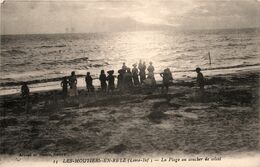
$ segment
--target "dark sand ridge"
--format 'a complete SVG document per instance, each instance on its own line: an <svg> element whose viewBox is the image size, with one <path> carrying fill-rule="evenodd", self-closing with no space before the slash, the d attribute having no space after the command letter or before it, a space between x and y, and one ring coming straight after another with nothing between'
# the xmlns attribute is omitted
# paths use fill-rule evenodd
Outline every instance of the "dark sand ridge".
<svg viewBox="0 0 260 167"><path fill-rule="evenodd" d="M200 97L198 89L194 87L194 80L181 82L176 84L170 88L168 95L162 94L158 90L151 92L148 90L134 91L129 94L119 95L119 94L103 96L99 93L95 95L87 95L81 91L80 100L79 104L64 104L58 94L53 96L53 92L36 93L32 94L32 99L29 110L26 114L23 104L18 97L14 95L2 96L1 105L1 132L0 150L1 154L35 153L41 155L54 153L77 154L88 154L88 155L109 153L140 154L163 153L174 153L178 152L189 153L216 153L257 151L259 148L259 71L216 76L208 78L205 93L205 98Z"/></svg>

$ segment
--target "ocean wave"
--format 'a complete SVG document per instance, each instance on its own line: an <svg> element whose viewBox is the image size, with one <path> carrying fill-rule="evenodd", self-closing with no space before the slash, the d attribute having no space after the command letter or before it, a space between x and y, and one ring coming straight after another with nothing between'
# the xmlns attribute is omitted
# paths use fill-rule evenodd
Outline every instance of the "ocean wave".
<svg viewBox="0 0 260 167"><path fill-rule="evenodd" d="M0 52L4 53L15 54L26 54L26 52L21 50L16 49L12 49L10 50L3 50Z"/></svg>
<svg viewBox="0 0 260 167"><path fill-rule="evenodd" d="M260 63L255 63L257 64L243 64L231 66L214 67L213 68L209 67L211 68L204 68L200 70L204 71L215 70L226 69L241 68L245 67L260 66ZM195 69L193 70L178 70L173 72L191 72L195 71Z"/></svg>
<svg viewBox="0 0 260 167"><path fill-rule="evenodd" d="M44 46L35 47L36 49L43 48L48 48L61 47L66 47L66 45L42 45Z"/></svg>
<svg viewBox="0 0 260 167"><path fill-rule="evenodd" d="M89 58L87 57L80 57L82 58L77 58L69 60L58 60L50 62L43 62L39 64L42 65L57 65L72 64L70 65L82 63L87 63L86 65L90 67L100 67L105 65L109 65L109 63L107 62L102 61L104 60L89 60ZM98 63L94 64L88 62L99 62L97 61L101 61L101 63Z"/></svg>
<svg viewBox="0 0 260 167"><path fill-rule="evenodd" d="M226 46L237 46L246 47L248 45L243 44L231 43L230 43Z"/></svg>
<svg viewBox="0 0 260 167"><path fill-rule="evenodd" d="M224 60L248 60L248 59L256 57L256 55L247 55L249 56L237 57L231 57L225 58L225 57L221 59Z"/></svg>
<svg viewBox="0 0 260 167"><path fill-rule="evenodd" d="M13 63L6 63L0 66L4 67L8 66L9 67L19 67L29 65L34 63L30 62L26 62L20 63L15 63L11 62Z"/></svg>

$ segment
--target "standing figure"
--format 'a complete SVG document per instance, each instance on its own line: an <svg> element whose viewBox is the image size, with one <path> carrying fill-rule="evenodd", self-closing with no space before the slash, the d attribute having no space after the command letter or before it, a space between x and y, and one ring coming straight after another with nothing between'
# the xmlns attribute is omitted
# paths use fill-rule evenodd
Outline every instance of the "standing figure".
<svg viewBox="0 0 260 167"><path fill-rule="evenodd" d="M140 83L142 83L141 77L141 73L143 65L142 66L142 61L140 59L138 66L140 78Z"/></svg>
<svg viewBox="0 0 260 167"><path fill-rule="evenodd" d="M94 92L93 79L90 74L90 72L87 72L87 74L85 78L86 86L88 92Z"/></svg>
<svg viewBox="0 0 260 167"><path fill-rule="evenodd" d="M155 69L153 65L152 66L152 62L148 63L150 64L147 69L148 71L148 77L147 78L151 79L152 85L155 85L156 83L156 81L154 75L154 71Z"/></svg>
<svg viewBox="0 0 260 167"><path fill-rule="evenodd" d="M124 75L124 84L127 90L128 90L133 86L132 77L131 69L129 68L127 68L127 70L125 74Z"/></svg>
<svg viewBox="0 0 260 167"><path fill-rule="evenodd" d="M164 86L166 88L166 92L168 92L169 85L172 80L173 80L171 72L169 68L165 69L163 73L160 73L160 75L163 79L163 81L162 92L164 90Z"/></svg>
<svg viewBox="0 0 260 167"><path fill-rule="evenodd" d="M138 65L134 64L133 66L132 73L134 84L134 86L138 86L140 84L138 76L138 69L135 67Z"/></svg>
<svg viewBox="0 0 260 167"><path fill-rule="evenodd" d="M138 65L138 69L141 70L142 66L142 61L140 60Z"/></svg>
<svg viewBox="0 0 260 167"><path fill-rule="evenodd" d="M29 95L30 91L28 86L26 82L24 82L21 87L21 96L25 99L27 100L29 97Z"/></svg>
<svg viewBox="0 0 260 167"><path fill-rule="evenodd" d="M101 84L101 88L102 92L106 92L107 88L107 83L106 82L107 80L104 70L101 70L101 75L100 73L99 79Z"/></svg>
<svg viewBox="0 0 260 167"><path fill-rule="evenodd" d="M108 84L108 93L110 90L113 94L113 92L115 88L115 84L114 83L115 77L113 76L114 72L114 70L111 70L107 72L108 74L107 78Z"/></svg>
<svg viewBox="0 0 260 167"><path fill-rule="evenodd" d="M67 77L63 77L61 82L62 92L63 99L66 99L68 92L68 82Z"/></svg>
<svg viewBox="0 0 260 167"><path fill-rule="evenodd" d="M70 93L70 96L74 97L72 96L78 96L77 85L77 79L75 73L75 71L73 71L72 70L71 75L69 78Z"/></svg>
<svg viewBox="0 0 260 167"><path fill-rule="evenodd" d="M146 66L144 61L143 64L141 66L139 74L140 75L140 79L141 83L144 83L144 81L146 78Z"/></svg>
<svg viewBox="0 0 260 167"><path fill-rule="evenodd" d="M123 62L123 64L122 69L125 70L127 69L127 65L126 67L125 62Z"/></svg>
<svg viewBox="0 0 260 167"><path fill-rule="evenodd" d="M148 68L147 67L148 72L150 72L154 73L154 69L155 71L153 64L152 66L152 62L150 62Z"/></svg>
<svg viewBox="0 0 260 167"><path fill-rule="evenodd" d="M124 78L125 70L121 69L119 71L118 69L119 76L118 74L117 87L120 91L124 89Z"/></svg>
<svg viewBox="0 0 260 167"><path fill-rule="evenodd" d="M204 83L205 85L203 74L201 73L201 69L200 68L196 68L197 76L197 85L199 86L201 91L204 91Z"/></svg>
<svg viewBox="0 0 260 167"><path fill-rule="evenodd" d="M24 101L25 109L27 113L29 109L29 97L30 91L28 86L26 82L24 82L21 87L21 95Z"/></svg>

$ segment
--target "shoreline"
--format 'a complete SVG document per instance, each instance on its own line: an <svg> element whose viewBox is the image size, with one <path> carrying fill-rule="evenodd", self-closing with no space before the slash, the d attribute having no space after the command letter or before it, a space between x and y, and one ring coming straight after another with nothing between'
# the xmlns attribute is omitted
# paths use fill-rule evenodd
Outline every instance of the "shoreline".
<svg viewBox="0 0 260 167"><path fill-rule="evenodd" d="M50 79L40 80L35 80L37 81L36 83L28 84L30 88L31 85L36 85L46 83L44 84L50 83L55 83L55 86L52 84L52 86L45 86L33 87L31 88L30 89L31 93L37 93L51 91L57 91L61 90L60 83L62 78L53 78L55 79L51 78ZM221 74L220 70L218 69L208 70L202 71L205 77L209 77L210 78L216 76L221 76L225 77L225 76L237 74L237 73L260 72L260 66L252 66L252 67L244 69L238 68L233 69L233 68L227 70L231 70L226 72L225 74ZM194 79L196 75L194 71L189 71L187 72L182 74L182 76L174 77L174 81L181 82L190 81L188 80ZM15 89L17 90L16 91L8 90L7 89L5 93L2 93L6 90L1 90L0 93L0 98L3 96L8 96L13 95L15 96L20 95L20 87L19 87ZM79 82L78 90L83 90L86 88L84 79L85 75L77 75ZM98 83L98 78L94 77L93 79L95 88L100 88L99 81ZM158 73L155 73L157 83L161 83L162 82L161 78ZM177 73L182 73L181 71L177 72L174 71L173 74L174 75ZM51 82L41 82L44 81L47 80ZM187 75L191 73L190 77ZM20 83L19 81L17 84ZM212 73L207 73L210 72ZM33 82L35 81L30 81Z"/></svg>

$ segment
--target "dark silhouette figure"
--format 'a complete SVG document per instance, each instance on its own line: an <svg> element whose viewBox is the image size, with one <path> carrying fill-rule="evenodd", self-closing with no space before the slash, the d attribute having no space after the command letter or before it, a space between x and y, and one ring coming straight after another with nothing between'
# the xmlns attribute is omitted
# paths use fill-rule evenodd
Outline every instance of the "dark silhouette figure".
<svg viewBox="0 0 260 167"><path fill-rule="evenodd" d="M138 65L138 69L141 70L142 66L142 61L140 60Z"/></svg>
<svg viewBox="0 0 260 167"><path fill-rule="evenodd" d="M85 78L86 86L88 92L94 92L93 79L90 74L90 72L87 72L87 74Z"/></svg>
<svg viewBox="0 0 260 167"><path fill-rule="evenodd" d="M121 69L119 71L118 69L119 76L118 74L117 87L121 92L124 88L124 78L125 70Z"/></svg>
<svg viewBox="0 0 260 167"><path fill-rule="evenodd" d="M132 77L131 69L129 68L127 68L127 70L125 74L124 75L124 84L127 90L130 90L128 89L132 88L133 84Z"/></svg>
<svg viewBox="0 0 260 167"><path fill-rule="evenodd" d="M63 77L61 83L62 91L62 95L64 99L67 97L68 91L68 83L69 83L67 79L67 77Z"/></svg>
<svg viewBox="0 0 260 167"><path fill-rule="evenodd" d="M147 69L148 71L149 72L154 73L154 69L155 71L153 64L152 66L152 62L148 63L150 64Z"/></svg>
<svg viewBox="0 0 260 167"><path fill-rule="evenodd" d="M29 97L29 95L30 91L28 86L26 82L24 82L21 87L21 95L24 99L28 99Z"/></svg>
<svg viewBox="0 0 260 167"><path fill-rule="evenodd" d="M148 63L150 64L147 69L148 70L148 74L147 78L151 80L151 84L153 85L156 85L156 81L154 75L154 71L155 69L153 65L152 66L152 62Z"/></svg>
<svg viewBox="0 0 260 167"><path fill-rule="evenodd" d="M201 72L201 69L200 68L196 68L197 76L197 85L199 86L201 91L204 91L204 85L205 83L203 75Z"/></svg>
<svg viewBox="0 0 260 167"><path fill-rule="evenodd" d="M146 78L146 66L144 61L143 64L142 63L139 67L140 73L139 71L140 79L141 83L144 83L144 81Z"/></svg>
<svg viewBox="0 0 260 167"><path fill-rule="evenodd" d="M140 84L138 76L138 69L135 67L138 65L134 64L133 66L132 73L134 84L134 86L138 86Z"/></svg>
<svg viewBox="0 0 260 167"><path fill-rule="evenodd" d="M114 83L115 77L113 76L114 72L114 70L111 70L107 72L108 74L107 78L108 84L108 93L109 91L113 92L115 88L115 84Z"/></svg>
<svg viewBox="0 0 260 167"><path fill-rule="evenodd" d="M101 88L102 92L106 92L107 88L107 82L106 84L107 78L105 74L104 70L101 70L101 75L100 73L99 79L101 84Z"/></svg>
<svg viewBox="0 0 260 167"><path fill-rule="evenodd" d="M168 92L169 85L172 80L173 80L171 72L169 68L165 69L163 73L160 73L160 75L163 79L163 82L162 91L164 91L164 86L166 88L166 92Z"/></svg>
<svg viewBox="0 0 260 167"><path fill-rule="evenodd" d="M75 74L75 71L73 71L72 70L71 75L69 78L70 92L70 96L78 96L77 85L77 78Z"/></svg>
<svg viewBox="0 0 260 167"><path fill-rule="evenodd" d="M123 70L127 70L127 65L126 67L125 63L124 61L122 68Z"/></svg>
<svg viewBox="0 0 260 167"><path fill-rule="evenodd" d="M30 91L28 86L26 82L24 82L21 87L21 95L24 101L24 104L26 112L28 112L29 108L29 97Z"/></svg>

